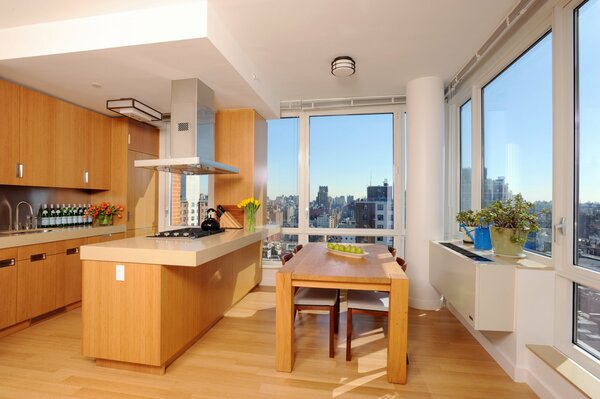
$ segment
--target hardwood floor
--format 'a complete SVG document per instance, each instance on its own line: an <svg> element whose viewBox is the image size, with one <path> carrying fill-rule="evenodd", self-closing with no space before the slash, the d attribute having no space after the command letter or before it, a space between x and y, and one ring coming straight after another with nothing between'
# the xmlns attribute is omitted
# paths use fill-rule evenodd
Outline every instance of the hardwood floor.
<svg viewBox="0 0 600 399"><path fill-rule="evenodd" d="M357 315L354 324L353 359L349 364L345 360L345 309L340 318L340 335L334 359L328 358L328 322L326 314L303 314L296 321L296 361L293 373L279 373L274 370L275 360L274 352L275 298L274 287L262 286L254 290L226 314L221 321L167 369L166 375L160 376L96 367L92 359L81 357L81 314L79 309L64 313L9 336L0 339L0 398L195 398L375 398L384 399L409 398L536 398L527 385L514 383L462 326L447 310L429 312L409 309L409 362L407 386L386 383L385 369L386 355L384 335L386 320Z"/></svg>

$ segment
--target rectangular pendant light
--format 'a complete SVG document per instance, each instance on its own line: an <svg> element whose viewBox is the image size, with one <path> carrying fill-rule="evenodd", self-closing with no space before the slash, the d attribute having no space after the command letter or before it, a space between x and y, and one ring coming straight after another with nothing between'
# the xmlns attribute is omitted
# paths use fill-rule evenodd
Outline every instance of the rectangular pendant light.
<svg viewBox="0 0 600 399"><path fill-rule="evenodd" d="M150 122L162 120L162 114L158 111L135 99L131 98L121 98L123 99L107 100L107 109L133 119L143 122Z"/></svg>

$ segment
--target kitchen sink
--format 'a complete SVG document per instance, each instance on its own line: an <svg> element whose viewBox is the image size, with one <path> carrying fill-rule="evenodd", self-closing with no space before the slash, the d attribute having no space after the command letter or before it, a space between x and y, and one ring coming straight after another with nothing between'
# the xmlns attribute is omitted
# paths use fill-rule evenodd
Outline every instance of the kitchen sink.
<svg viewBox="0 0 600 399"><path fill-rule="evenodd" d="M52 229L32 229L28 230L8 230L0 231L0 236L16 236L21 235L34 234L45 233L53 231Z"/></svg>

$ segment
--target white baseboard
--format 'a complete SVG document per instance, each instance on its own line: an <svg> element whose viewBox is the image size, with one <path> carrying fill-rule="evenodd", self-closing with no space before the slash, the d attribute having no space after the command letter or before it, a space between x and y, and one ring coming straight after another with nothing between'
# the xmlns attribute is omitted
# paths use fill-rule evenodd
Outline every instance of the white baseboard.
<svg viewBox="0 0 600 399"><path fill-rule="evenodd" d="M439 309L442 305L440 299L430 300L425 300L417 298L410 298L409 296L409 307L420 310L435 310Z"/></svg>

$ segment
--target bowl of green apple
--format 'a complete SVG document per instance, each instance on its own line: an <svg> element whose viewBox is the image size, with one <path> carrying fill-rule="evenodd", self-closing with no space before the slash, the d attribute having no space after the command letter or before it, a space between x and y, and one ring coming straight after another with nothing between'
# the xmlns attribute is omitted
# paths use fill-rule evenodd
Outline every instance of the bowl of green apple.
<svg viewBox="0 0 600 399"><path fill-rule="evenodd" d="M332 243L328 243L327 246L328 251L333 254L338 255L354 258L362 258L369 254L360 247L355 246L351 244L347 245Z"/></svg>

